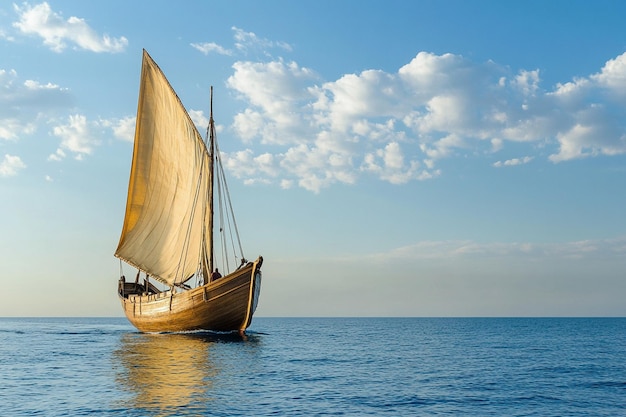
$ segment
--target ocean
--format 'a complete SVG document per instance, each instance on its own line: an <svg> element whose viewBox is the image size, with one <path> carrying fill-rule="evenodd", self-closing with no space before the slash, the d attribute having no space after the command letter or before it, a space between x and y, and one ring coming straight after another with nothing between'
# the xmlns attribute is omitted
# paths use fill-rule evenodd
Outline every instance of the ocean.
<svg viewBox="0 0 626 417"><path fill-rule="evenodd" d="M245 337L210 333L168 334L140 334L123 318L4 318L0 320L0 416L396 416L626 416L626 318L255 318Z"/></svg>

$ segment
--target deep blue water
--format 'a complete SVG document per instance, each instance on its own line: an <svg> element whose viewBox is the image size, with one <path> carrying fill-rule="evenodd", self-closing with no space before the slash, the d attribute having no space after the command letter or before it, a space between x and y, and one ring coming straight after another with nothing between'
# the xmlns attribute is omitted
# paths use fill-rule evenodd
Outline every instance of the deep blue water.
<svg viewBox="0 0 626 417"><path fill-rule="evenodd" d="M92 319L61 318L15 319L0 319L0 416L256 416L364 416L375 415L404 416L626 416L626 318L551 318L479 319L427 318L295 319L255 318L246 338L233 335L199 334L139 334L122 318Z"/></svg>

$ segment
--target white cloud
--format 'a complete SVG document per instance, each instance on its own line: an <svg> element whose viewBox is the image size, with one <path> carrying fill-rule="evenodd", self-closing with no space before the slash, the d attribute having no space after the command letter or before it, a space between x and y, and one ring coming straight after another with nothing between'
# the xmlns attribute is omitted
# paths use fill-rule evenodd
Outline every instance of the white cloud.
<svg viewBox="0 0 626 417"><path fill-rule="evenodd" d="M37 130L37 122L46 114L69 106L73 100L68 89L59 86L50 82L43 84L35 80L20 81L17 72L13 70L0 69L0 109L0 139L11 140L17 140L24 136L32 135Z"/></svg>
<svg viewBox="0 0 626 417"><path fill-rule="evenodd" d="M441 159L449 156L453 153L454 149L463 148L467 147L462 138L457 134L452 134L436 140L431 144L425 143L420 144L421 151L431 160Z"/></svg>
<svg viewBox="0 0 626 417"><path fill-rule="evenodd" d="M55 152L55 153L49 155L48 157L48 161L61 161L66 158L66 154L62 149L58 148Z"/></svg>
<svg viewBox="0 0 626 417"><path fill-rule="evenodd" d="M293 181L291 180L282 179L280 183L280 187L283 189L289 189L293 187Z"/></svg>
<svg viewBox="0 0 626 417"><path fill-rule="evenodd" d="M469 100L460 95L451 94L449 95L441 95L432 97L426 104L425 114L419 119L416 125L417 130L422 133L437 132L461 132L470 122L469 118L470 114L469 110L472 104Z"/></svg>
<svg viewBox="0 0 626 417"><path fill-rule="evenodd" d="M419 52L413 60L393 73L376 70L366 70L358 74L345 74L335 81L325 82L312 70L281 59L264 62L238 61L233 66L234 72L226 84L236 92L246 105L234 118L231 130L247 143L271 149L274 167L282 171L274 177L263 176L262 170L249 165L237 174L244 178L265 178L284 187L295 183L315 192L336 182L353 183L366 173L395 184L436 177L441 174L435 163L444 158L473 156L500 152L513 142L530 145L527 150L547 149L549 161L558 162L599 155L626 154L626 94L626 54L608 62L599 73L557 85L550 91L541 86L540 71L522 69L514 72L493 62L474 63L459 55ZM539 155L528 156L495 162L496 167L527 164ZM253 35L240 31L237 38L263 44Z"/></svg>
<svg viewBox="0 0 626 417"><path fill-rule="evenodd" d="M439 175L438 171L431 172L427 169L420 169L420 163L413 160L405 163L405 157L401 148L397 142L391 142L384 147L373 152L365 155L362 167L364 171L372 172L376 174L382 179L394 184L402 184L415 179L419 180L428 179L433 177Z"/></svg>
<svg viewBox="0 0 626 417"><path fill-rule="evenodd" d="M247 32L239 28L232 26L234 41L233 50L213 42L199 42L191 43L190 46L206 55L213 53L226 56L231 56L236 54L243 55L247 55L255 53L266 57L271 56L270 50L277 49L284 51L292 51L292 46L285 42L278 42L263 38L258 37L254 32Z"/></svg>
<svg viewBox="0 0 626 417"><path fill-rule="evenodd" d="M242 134L245 139L250 140L260 138L262 143L283 145L290 143L298 143L302 137L307 135L307 128L311 121L306 118L311 114L303 108L313 99L307 88L308 84L318 78L310 69L300 67L294 62L286 63L281 60L268 63L236 62L233 66L235 73L227 79L227 86L234 90L253 107L236 115L234 129Z"/></svg>
<svg viewBox="0 0 626 417"><path fill-rule="evenodd" d="M192 120L196 126L200 134L204 135L209 124L209 119L205 116L203 111L199 110L189 110L189 115ZM216 131L220 130L219 126L216 126Z"/></svg>
<svg viewBox="0 0 626 417"><path fill-rule="evenodd" d="M493 138L492 140L491 138L492 152L496 152L500 151L503 147L503 145L504 145L502 140L498 138Z"/></svg>
<svg viewBox="0 0 626 417"><path fill-rule="evenodd" d="M292 48L287 42L278 42L258 37L254 32L246 32L239 28L233 26L232 29L234 33L235 45L236 49L243 52L260 51L268 55L268 50L274 48L279 48L290 52Z"/></svg>
<svg viewBox="0 0 626 417"><path fill-rule="evenodd" d="M608 110L605 105L597 105L593 104L577 112L573 121L575 123L566 130L561 131L556 134L556 139L560 146L558 152L549 156L550 161L561 162L576 159L601 155L616 155L626 153L626 132L621 121L616 119L610 113L616 110Z"/></svg>
<svg viewBox="0 0 626 417"><path fill-rule="evenodd" d="M241 167L236 172L241 177L250 177L259 174L263 174L272 177L277 176L277 170L273 160L274 158L272 154L267 153L255 157L250 149L245 150L232 153L222 153L222 161L225 167L232 170L236 167Z"/></svg>
<svg viewBox="0 0 626 417"><path fill-rule="evenodd" d="M626 52L616 58L606 62L600 73L595 74L590 77L591 80L617 94L624 96L626 95Z"/></svg>
<svg viewBox="0 0 626 417"><path fill-rule="evenodd" d="M100 142L92 131L94 128L98 127L98 123L89 123L85 116L76 114L69 116L67 124L57 126L53 128L53 134L61 139L60 146L56 153L49 156L49 160L59 160L64 158L66 150L72 152L77 160L81 160L84 156L92 153L94 147L98 145Z"/></svg>
<svg viewBox="0 0 626 417"><path fill-rule="evenodd" d="M521 91L524 96L533 97L539 90L539 83L540 79L538 70L528 71L522 70L515 78L514 76L513 84Z"/></svg>
<svg viewBox="0 0 626 417"><path fill-rule="evenodd" d="M225 55L229 56L233 54L231 51L215 43L211 42L207 42L205 43L191 43L190 45L194 48L206 55L213 52L221 55Z"/></svg>
<svg viewBox="0 0 626 417"><path fill-rule="evenodd" d="M118 138L127 141L132 142L134 141L135 125L135 117L131 116L128 116L121 119L115 120L113 123L112 128L114 135Z"/></svg>
<svg viewBox="0 0 626 417"><path fill-rule="evenodd" d="M55 52L61 52L66 48L68 43L74 44L76 48L97 52L110 52L114 53L124 51L129 41L124 37L112 38L105 34L100 36L88 25L84 19L72 16L65 21L61 14L54 12L46 1L37 5L32 6L25 2L22 7L15 5L13 6L20 19L12 25L25 34L33 34L41 37L45 45Z"/></svg>
<svg viewBox="0 0 626 417"><path fill-rule="evenodd" d="M0 118L0 139L13 140L17 140L20 136L25 135L29 135L33 133L36 129L35 124L30 122L22 121L16 118Z"/></svg>
<svg viewBox="0 0 626 417"><path fill-rule="evenodd" d="M3 159L0 162L0 177L8 177L17 175L20 170L21 170L27 167L23 162L20 157L7 154L5 154Z"/></svg>
<svg viewBox="0 0 626 417"><path fill-rule="evenodd" d="M256 137L257 137L264 127L264 117L260 112L247 109L245 111L235 115L234 119L233 128L236 134L245 142L251 142Z"/></svg>
<svg viewBox="0 0 626 417"><path fill-rule="evenodd" d="M513 166L526 164L533 160L533 157L527 156L526 156L522 158L515 158L503 161L498 161L493 164L494 168L495 167Z"/></svg>
<svg viewBox="0 0 626 417"><path fill-rule="evenodd" d="M471 79L472 67L470 63L466 61L460 56L448 53L442 55L438 55L426 52L419 52L410 62L399 69L398 74L399 80L408 87L410 93L421 103L426 102L429 98L437 95L441 93L444 87L452 87L457 90L464 85Z"/></svg>

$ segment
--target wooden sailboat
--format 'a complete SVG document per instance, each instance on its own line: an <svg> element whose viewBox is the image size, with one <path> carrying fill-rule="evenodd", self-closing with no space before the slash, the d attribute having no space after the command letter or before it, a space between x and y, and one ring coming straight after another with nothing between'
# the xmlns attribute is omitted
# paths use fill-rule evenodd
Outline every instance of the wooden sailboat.
<svg viewBox="0 0 626 417"><path fill-rule="evenodd" d="M131 323L138 329L145 332L172 332L196 330L235 331L243 332L250 324L258 302L261 282L262 257L249 263L245 258L239 241L239 253L234 255L233 271L217 279L216 272L214 233L214 193L218 198L220 218L224 217L222 207L228 212L226 216L230 236L239 236L234 218L216 139L211 95L211 114L205 143L177 95L156 63L144 49L133 154L124 222L115 256L120 259L120 276L118 292L124 312ZM128 282L122 272L122 261L137 269L136 278ZM222 268L230 269L231 261L224 254L227 246L235 249L235 245L222 244ZM222 243L227 233L221 225ZM142 271L146 278L140 279Z"/></svg>

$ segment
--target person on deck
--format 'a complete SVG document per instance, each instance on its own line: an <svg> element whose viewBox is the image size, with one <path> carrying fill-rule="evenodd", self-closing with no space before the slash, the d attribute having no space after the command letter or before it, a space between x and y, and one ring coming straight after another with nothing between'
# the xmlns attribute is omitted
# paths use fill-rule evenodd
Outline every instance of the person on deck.
<svg viewBox="0 0 626 417"><path fill-rule="evenodd" d="M211 281L214 281L222 277L222 276L219 271L217 267L214 272L211 275Z"/></svg>

